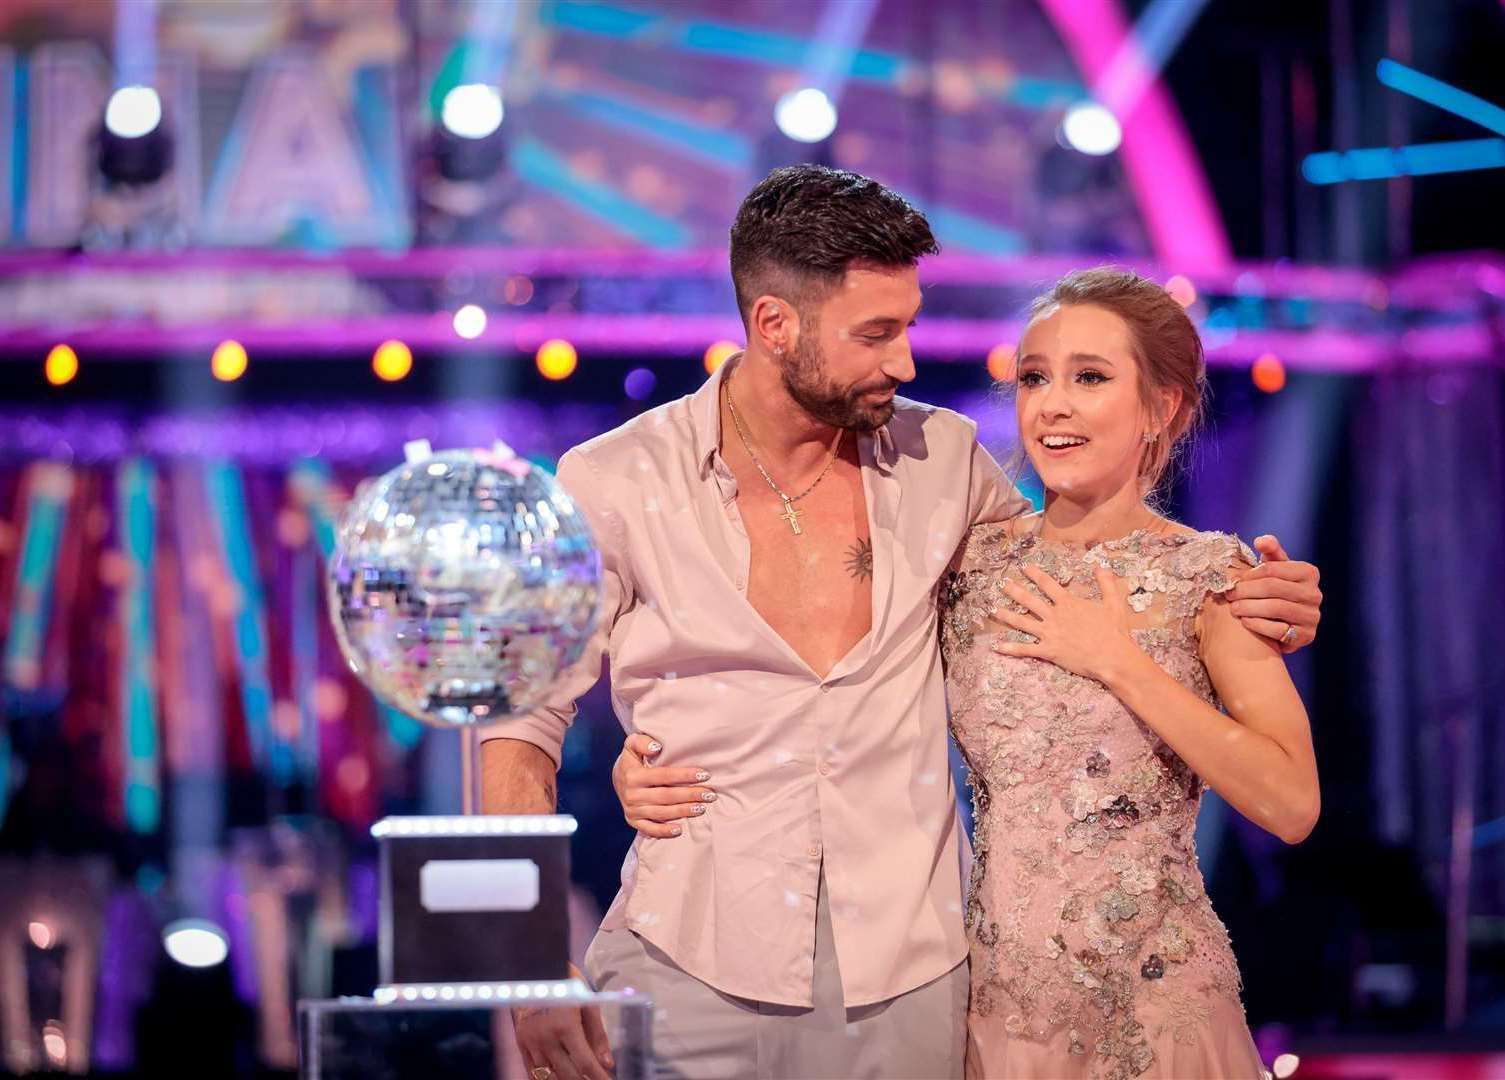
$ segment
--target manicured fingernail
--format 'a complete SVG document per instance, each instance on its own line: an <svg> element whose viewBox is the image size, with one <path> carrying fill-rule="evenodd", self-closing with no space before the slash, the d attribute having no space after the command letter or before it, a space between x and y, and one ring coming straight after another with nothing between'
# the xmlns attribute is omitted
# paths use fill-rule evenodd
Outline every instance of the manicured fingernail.
<svg viewBox="0 0 1505 1080"><path fill-rule="evenodd" d="M705 805L697 804L692 807L692 812L696 815L703 815L708 809Z"/></svg>
<svg viewBox="0 0 1505 1080"><path fill-rule="evenodd" d="M703 801L708 802L716 801L717 793L713 791L707 791L702 793L701 797Z"/></svg>
<svg viewBox="0 0 1505 1080"><path fill-rule="evenodd" d="M710 780L710 774L704 770L699 770L695 775L697 782L704 782Z"/></svg>
<svg viewBox="0 0 1505 1080"><path fill-rule="evenodd" d="M656 741L652 741L649 745L649 752L653 754L659 753L662 749L662 745Z"/></svg>
<svg viewBox="0 0 1505 1080"><path fill-rule="evenodd" d="M676 825L672 827L671 831L671 835L678 836L682 834L682 828Z"/></svg>

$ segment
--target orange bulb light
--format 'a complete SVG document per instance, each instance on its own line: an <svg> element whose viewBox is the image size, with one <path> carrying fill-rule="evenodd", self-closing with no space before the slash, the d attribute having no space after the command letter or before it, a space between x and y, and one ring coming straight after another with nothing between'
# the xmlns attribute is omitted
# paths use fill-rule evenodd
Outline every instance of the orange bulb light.
<svg viewBox="0 0 1505 1080"><path fill-rule="evenodd" d="M248 366L248 354L243 345L233 340L226 340L217 346L211 358L211 370L214 377L223 382L235 381L244 374Z"/></svg>
<svg viewBox="0 0 1505 1080"><path fill-rule="evenodd" d="M707 372L713 374L729 359L741 350L741 346L728 340L722 340L714 343L708 347L704 355L704 365Z"/></svg>
<svg viewBox="0 0 1505 1080"><path fill-rule="evenodd" d="M389 340L380 344L374 353L372 364L374 373L384 381L393 382L401 380L409 374L413 365L413 357L410 349L403 341Z"/></svg>
<svg viewBox="0 0 1505 1080"><path fill-rule="evenodd" d="M49 351L44 364L45 377L49 383L55 386L62 386L72 381L77 375L79 368L79 362L76 352L67 344L58 344Z"/></svg>
<svg viewBox="0 0 1505 1080"><path fill-rule="evenodd" d="M536 355L537 370L546 378L553 381L563 380L573 374L578 365L578 356L575 348L570 342L560 339L552 339L543 343L539 348Z"/></svg>
<svg viewBox="0 0 1505 1080"><path fill-rule="evenodd" d="M1286 385L1286 371L1283 363L1274 353L1267 353L1260 356L1254 363L1251 369L1251 379L1256 387L1266 393L1276 393Z"/></svg>
<svg viewBox="0 0 1505 1080"><path fill-rule="evenodd" d="M988 354L986 364L988 373L996 382L1013 382L1016 376L1015 356L1016 350L1013 345L1006 343L1000 343L992 348Z"/></svg>

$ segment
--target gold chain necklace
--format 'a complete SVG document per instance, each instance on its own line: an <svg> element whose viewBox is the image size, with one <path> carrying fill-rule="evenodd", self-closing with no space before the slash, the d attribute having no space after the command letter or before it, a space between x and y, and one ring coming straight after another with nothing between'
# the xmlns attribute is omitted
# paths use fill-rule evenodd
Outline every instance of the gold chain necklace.
<svg viewBox="0 0 1505 1080"><path fill-rule="evenodd" d="M812 483L801 493L791 497L781 489L758 459L743 428L734 405L731 392L731 383L729 379L726 385L727 404L735 429L744 448L750 459L769 486L783 502L784 512L778 516L789 522L794 535L803 535L799 519L805 512L796 508L793 504L806 497L825 477L833 465L845 431L838 428L826 465Z"/></svg>

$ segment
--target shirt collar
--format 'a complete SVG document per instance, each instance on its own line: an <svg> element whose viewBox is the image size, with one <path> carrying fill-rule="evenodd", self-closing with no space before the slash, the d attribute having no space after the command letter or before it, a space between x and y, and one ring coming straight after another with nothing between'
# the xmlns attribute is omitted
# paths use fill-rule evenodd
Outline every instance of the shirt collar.
<svg viewBox="0 0 1505 1080"><path fill-rule="evenodd" d="M722 387L733 368L740 362L743 353L739 351L725 361L691 397L690 408L698 474L703 479L710 473L720 443L721 431L720 399ZM860 437L872 440L872 459L876 467L885 474L890 474L900 455L889 425L885 425L869 436Z"/></svg>

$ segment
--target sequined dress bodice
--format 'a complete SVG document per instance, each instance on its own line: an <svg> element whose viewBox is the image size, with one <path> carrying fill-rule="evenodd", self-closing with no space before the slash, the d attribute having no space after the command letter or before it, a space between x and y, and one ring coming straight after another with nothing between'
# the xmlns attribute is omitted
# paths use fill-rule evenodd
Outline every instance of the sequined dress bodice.
<svg viewBox="0 0 1505 1080"><path fill-rule="evenodd" d="M1207 899L1192 840L1204 784L1174 752L1100 684L1043 661L1000 656L990 647L997 638L1029 639L989 616L1010 603L1002 589L1009 579L1033 588L1020 570L1033 564L1077 595L1099 596L1092 570L1104 565L1129 583L1134 639L1170 675L1212 704L1218 703L1198 653L1196 618L1208 595L1233 587L1232 568L1255 558L1235 537L1214 533L1139 533L1088 547L1014 534L1016 525L975 526L942 586L942 637L953 732L970 769L975 813L975 856L965 917L972 947L973 1014L1000 1019L1010 1039L1061 1041L1093 1077L1133 1077L1153 1067L1160 1041L1198 1038L1212 999L1238 1007L1240 980L1227 935Z"/></svg>

